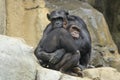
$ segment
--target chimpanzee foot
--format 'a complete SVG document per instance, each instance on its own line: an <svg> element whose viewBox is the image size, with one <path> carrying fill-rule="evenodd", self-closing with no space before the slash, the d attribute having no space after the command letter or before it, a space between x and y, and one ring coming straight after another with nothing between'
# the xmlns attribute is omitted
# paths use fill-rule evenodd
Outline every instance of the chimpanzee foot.
<svg viewBox="0 0 120 80"><path fill-rule="evenodd" d="M44 61L49 61L51 57L49 54L43 51L41 51L40 58L41 59Z"/></svg>
<svg viewBox="0 0 120 80"><path fill-rule="evenodd" d="M78 71L77 73L79 77L83 77L84 76L82 71Z"/></svg>
<svg viewBox="0 0 120 80"><path fill-rule="evenodd" d="M81 70L82 71L86 69L87 67L82 65L78 65L78 66Z"/></svg>
<svg viewBox="0 0 120 80"><path fill-rule="evenodd" d="M94 68L96 67L92 65L88 65L87 68Z"/></svg>
<svg viewBox="0 0 120 80"><path fill-rule="evenodd" d="M65 74L69 74L69 75L78 77L78 74L72 72L68 72Z"/></svg>
<svg viewBox="0 0 120 80"><path fill-rule="evenodd" d="M79 68L79 67L75 67L72 69L74 73L76 73L79 77L83 77L83 74L82 69Z"/></svg>
<svg viewBox="0 0 120 80"><path fill-rule="evenodd" d="M65 53L65 50L63 49L59 49L61 50L58 50L55 52L49 55L51 56L51 57L49 61L50 63L55 64L59 62Z"/></svg>

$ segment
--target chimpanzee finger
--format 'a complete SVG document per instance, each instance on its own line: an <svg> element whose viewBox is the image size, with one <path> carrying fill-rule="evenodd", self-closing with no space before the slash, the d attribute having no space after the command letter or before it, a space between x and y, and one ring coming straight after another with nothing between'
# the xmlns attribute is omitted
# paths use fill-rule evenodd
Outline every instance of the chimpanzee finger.
<svg viewBox="0 0 120 80"><path fill-rule="evenodd" d="M52 58L54 59L51 59L50 63L55 64L60 60L56 57Z"/></svg>

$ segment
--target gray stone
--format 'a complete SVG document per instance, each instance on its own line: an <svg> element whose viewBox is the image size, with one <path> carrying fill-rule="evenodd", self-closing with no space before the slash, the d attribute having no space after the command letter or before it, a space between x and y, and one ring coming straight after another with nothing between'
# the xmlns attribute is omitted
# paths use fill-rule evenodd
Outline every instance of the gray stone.
<svg viewBox="0 0 120 80"><path fill-rule="evenodd" d="M34 56L33 55L33 51L32 47L27 46L29 45L24 44L22 40L9 37L0 35L0 80L35 80L36 70L36 61Z"/></svg>

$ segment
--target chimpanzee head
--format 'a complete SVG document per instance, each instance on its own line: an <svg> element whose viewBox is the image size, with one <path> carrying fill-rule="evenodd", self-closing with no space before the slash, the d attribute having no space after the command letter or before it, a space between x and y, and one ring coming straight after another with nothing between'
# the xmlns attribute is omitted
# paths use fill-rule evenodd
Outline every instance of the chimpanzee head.
<svg viewBox="0 0 120 80"><path fill-rule="evenodd" d="M53 29L54 28L63 27L66 23L67 25L67 17L69 14L67 11L63 10L57 10L53 11L49 14L47 14L47 17L49 21L51 21Z"/></svg>

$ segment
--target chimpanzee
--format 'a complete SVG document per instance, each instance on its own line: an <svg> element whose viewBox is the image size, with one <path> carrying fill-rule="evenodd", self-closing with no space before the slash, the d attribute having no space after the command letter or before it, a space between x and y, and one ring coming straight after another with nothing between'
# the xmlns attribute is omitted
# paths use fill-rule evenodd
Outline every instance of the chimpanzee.
<svg viewBox="0 0 120 80"><path fill-rule="evenodd" d="M67 12L67 15L64 11L62 12L66 14L66 17L63 17L66 19L67 16L67 19L65 23L67 22L67 25L69 25L73 24L72 26L68 26L66 28L68 31L69 27L71 27L76 25L78 26L80 31L78 36L77 34L75 39L74 37L74 39L75 43L77 44L77 48L78 48L81 54L81 57L79 63L80 64L86 68L89 62L91 50L91 41L89 33L87 29L86 25L82 19L77 16L70 15L69 16ZM58 49L58 50L52 53L51 54L52 55L47 55L50 53L47 53L43 51L44 56L42 57L46 57L43 59L47 59L51 61L50 62L54 64L61 60L61 56L63 56L65 52L64 49ZM45 39L47 35L53 30L52 23L50 23L46 28L44 31L42 40L41 41L35 51L35 54L39 59L40 55L40 47L41 49L40 45L42 42L43 40L44 42L44 37ZM48 19L50 19L49 16ZM82 66L78 65L79 66L81 67ZM72 35L74 35L73 33ZM78 37L80 38L77 38Z"/></svg>
<svg viewBox="0 0 120 80"><path fill-rule="evenodd" d="M79 32L79 38L77 38L73 40L74 40L81 54L81 58L80 58L80 61L79 61L80 63L79 64L81 64L81 65L79 65L81 69L81 68L84 69L87 68L89 66L88 64L89 64L89 61L90 61L90 55L91 55L91 38L90 38L90 35L86 25L85 22L80 17L77 16L74 16L74 15L67 15L67 27L66 28L68 31L70 27L72 27L72 26L69 26L73 24L74 26L77 26L79 28L80 32ZM52 60L51 60L52 63L56 63L57 62L57 60L59 61L61 58L60 57L61 57L61 55L63 55L63 54L59 54L59 53L63 53L64 52L63 49L61 50L60 49L55 52L58 52L58 54L56 56L54 56L54 58L52 58L53 59L53 62L52 62ZM46 35L50 33L48 31L51 29L51 24L48 25L48 28L45 29L45 31L44 31L44 35ZM59 54L59 56L57 56ZM54 58L56 59L54 60ZM48 33L47 33L48 32ZM57 56L57 57L56 56ZM55 61L56 61L56 62Z"/></svg>
<svg viewBox="0 0 120 80"><path fill-rule="evenodd" d="M52 11L51 14L47 14L47 17L49 21L52 21L46 28L43 33L43 36L34 52L36 56L39 60L42 60L42 62L40 62L42 66L46 67L45 63L46 64L49 60L49 63L54 63L54 64L58 62L59 60L60 62L61 57L64 55L65 51L64 49L60 49L52 53L48 53L44 51L41 51L41 47L44 40L47 36L53 29L63 27L65 24L66 26L67 20L67 18L68 12L64 10L54 10L56 11ZM61 22L62 20L62 24ZM53 25L55 26L52 26Z"/></svg>
<svg viewBox="0 0 120 80"><path fill-rule="evenodd" d="M61 15L64 15L60 13L59 12L59 18L57 13L56 15L56 10L55 12L52 12L50 16L50 17L52 16L52 19L49 20L51 20L52 28L53 28L51 32L50 31L46 38L44 38L44 39L41 43L41 51L44 51L50 54L50 53L54 52L59 49L64 49L65 51L64 57L63 55L61 62L59 63L61 64L56 64L56 68L55 66L56 69L61 71L64 72L65 72L70 69L76 66L77 66L78 62L79 64L80 53L78 49L77 51L77 47L72 36L71 35L65 28L63 28L64 23L65 25L64 21L64 19L63 16L60 16ZM46 54L42 54L41 56L46 56ZM51 67L51 63L50 65L48 61L48 65ZM44 63L46 61L47 63L47 60L44 60L43 58ZM53 14L55 15L53 17L52 13ZM62 53L57 54L59 55ZM57 19L56 17L57 14ZM72 33L74 32L73 30Z"/></svg>
<svg viewBox="0 0 120 80"><path fill-rule="evenodd" d="M84 69L88 67L92 67L88 65L90 60L91 50L91 39L90 34L85 23L80 17L72 15L70 15L67 17L68 23L68 25L74 24L75 25L80 28L78 29L80 30L79 33L79 38L75 39L74 40L77 45L78 48L81 54L81 57L79 63L80 61L79 65L80 64L79 66L83 68L81 69ZM68 31L69 27L73 27L72 26L69 26L66 28Z"/></svg>

